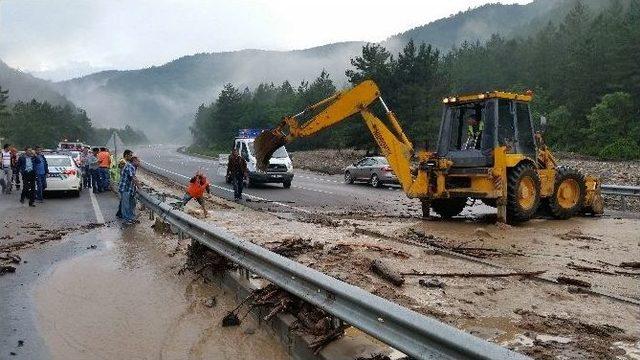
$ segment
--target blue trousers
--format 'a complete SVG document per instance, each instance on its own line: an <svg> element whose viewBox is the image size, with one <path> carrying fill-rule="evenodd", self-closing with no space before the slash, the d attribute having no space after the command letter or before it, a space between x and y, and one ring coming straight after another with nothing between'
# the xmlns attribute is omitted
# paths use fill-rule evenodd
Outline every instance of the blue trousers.
<svg viewBox="0 0 640 360"><path fill-rule="evenodd" d="M83 187L86 188L91 188L92 186L91 171L88 166L84 166L82 170L82 177Z"/></svg>
<svg viewBox="0 0 640 360"><path fill-rule="evenodd" d="M136 204L135 197L135 193L132 191L128 191L120 193L121 198L120 199L120 209L119 207L121 217L124 221L128 221L130 222L135 220L135 208Z"/></svg>
<svg viewBox="0 0 640 360"><path fill-rule="evenodd" d="M91 169L89 170L89 174L91 181L91 183L93 190L94 193L99 193L101 190L101 183L100 178L99 169Z"/></svg>
<svg viewBox="0 0 640 360"><path fill-rule="evenodd" d="M109 169L107 168L99 168L101 184L100 190L103 191L107 191L109 190L110 182Z"/></svg>
<svg viewBox="0 0 640 360"><path fill-rule="evenodd" d="M35 198L38 200L43 200L43 194L44 188L45 190L47 186L46 183L46 174L37 174L36 177L36 191Z"/></svg>

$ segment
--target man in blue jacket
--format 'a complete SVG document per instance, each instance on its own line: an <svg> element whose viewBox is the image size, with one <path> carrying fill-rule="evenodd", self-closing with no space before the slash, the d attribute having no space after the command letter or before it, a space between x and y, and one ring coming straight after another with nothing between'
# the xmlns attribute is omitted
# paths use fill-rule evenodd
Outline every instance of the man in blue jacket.
<svg viewBox="0 0 640 360"><path fill-rule="evenodd" d="M35 153L31 147L26 147L24 154L21 155L18 161L18 168L22 176L23 182L23 186L20 199L20 203L24 203L25 198L29 198L29 206L35 207L34 200L35 202L35 182L36 178L35 165Z"/></svg>
<svg viewBox="0 0 640 360"><path fill-rule="evenodd" d="M36 146L35 149L36 155L34 160L35 164L36 180L36 193L35 197L39 202L43 202L43 193L47 186L46 180L49 172L47 160L42 152L42 148L40 146Z"/></svg>

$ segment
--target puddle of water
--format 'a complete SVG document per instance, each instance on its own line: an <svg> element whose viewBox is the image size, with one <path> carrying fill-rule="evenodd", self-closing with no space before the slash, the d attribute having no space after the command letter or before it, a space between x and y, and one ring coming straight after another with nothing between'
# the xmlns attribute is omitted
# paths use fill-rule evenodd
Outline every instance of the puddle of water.
<svg viewBox="0 0 640 360"><path fill-rule="evenodd" d="M287 359L288 357L279 343L264 328L258 327L252 319L247 318L240 327L221 328L221 319L236 305L231 296L219 289L195 280L190 275L176 276L183 260L168 257L160 250L148 230L132 228L124 230L108 228L99 231L97 241L106 243L105 249L66 261L56 266L52 272L36 286L34 293L40 331L53 359L111 359L115 358L210 359ZM215 295L218 304L211 308L205 306L205 300Z"/></svg>
<svg viewBox="0 0 640 360"><path fill-rule="evenodd" d="M494 342L499 343L509 341L515 338L522 330L517 327L508 317L482 317L480 318L466 319L462 322L461 327L471 333L482 338L490 339Z"/></svg>

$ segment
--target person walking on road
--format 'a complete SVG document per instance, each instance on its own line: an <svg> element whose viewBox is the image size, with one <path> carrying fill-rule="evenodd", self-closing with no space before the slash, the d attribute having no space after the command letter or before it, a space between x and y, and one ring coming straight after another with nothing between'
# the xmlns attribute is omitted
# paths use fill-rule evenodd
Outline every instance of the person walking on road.
<svg viewBox="0 0 640 360"><path fill-rule="evenodd" d="M35 165L35 155L31 147L25 148L25 153L21 155L18 161L18 166L22 176L23 184L20 200L21 203L24 203L25 198L29 198L29 206L35 207L34 200L35 202L35 182L36 178Z"/></svg>
<svg viewBox="0 0 640 360"><path fill-rule="evenodd" d="M99 167L100 183L100 192L108 191L110 187L109 170L111 164L111 160L110 155L106 148L102 147L97 155Z"/></svg>
<svg viewBox="0 0 640 360"><path fill-rule="evenodd" d="M130 161L127 162L122 171L119 187L119 193L121 198L120 205L120 209L119 209L122 219L126 225L132 224L136 222L135 215L135 198L136 188L140 185L136 177L136 172L140 162L136 156L131 156Z"/></svg>
<svg viewBox="0 0 640 360"><path fill-rule="evenodd" d="M36 193L35 197L39 202L43 202L43 197L44 191L47 186L47 176L49 173L48 164L40 146L36 146L35 149L34 165L36 176Z"/></svg>
<svg viewBox="0 0 640 360"><path fill-rule="evenodd" d="M2 170L2 178L1 180L3 193L10 194L12 190L13 171L12 156L9 144L4 144L2 151L2 157L1 161L0 166Z"/></svg>
<svg viewBox="0 0 640 360"><path fill-rule="evenodd" d="M238 201L242 199L242 192L244 184L244 179L248 177L248 173L247 164L244 158L242 158L238 153L238 151L235 147L229 157L228 164L228 170L234 189L234 200Z"/></svg>
<svg viewBox="0 0 640 360"><path fill-rule="evenodd" d="M195 199L201 206L203 211L204 217L208 217L208 213L206 209L204 199L204 195L205 191L210 194L210 185L206 177L202 172L203 171L198 170L195 175L195 176L191 178L186 190L186 194L183 196L181 207L184 207L191 199Z"/></svg>

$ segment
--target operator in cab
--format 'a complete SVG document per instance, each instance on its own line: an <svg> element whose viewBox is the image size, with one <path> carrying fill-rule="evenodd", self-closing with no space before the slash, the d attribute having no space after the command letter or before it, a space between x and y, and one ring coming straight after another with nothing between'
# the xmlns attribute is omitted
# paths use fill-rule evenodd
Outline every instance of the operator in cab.
<svg viewBox="0 0 640 360"><path fill-rule="evenodd" d="M467 140L465 146L465 150L480 149L481 145L481 139L484 126L483 122L479 119L477 115L471 114L467 120Z"/></svg>

